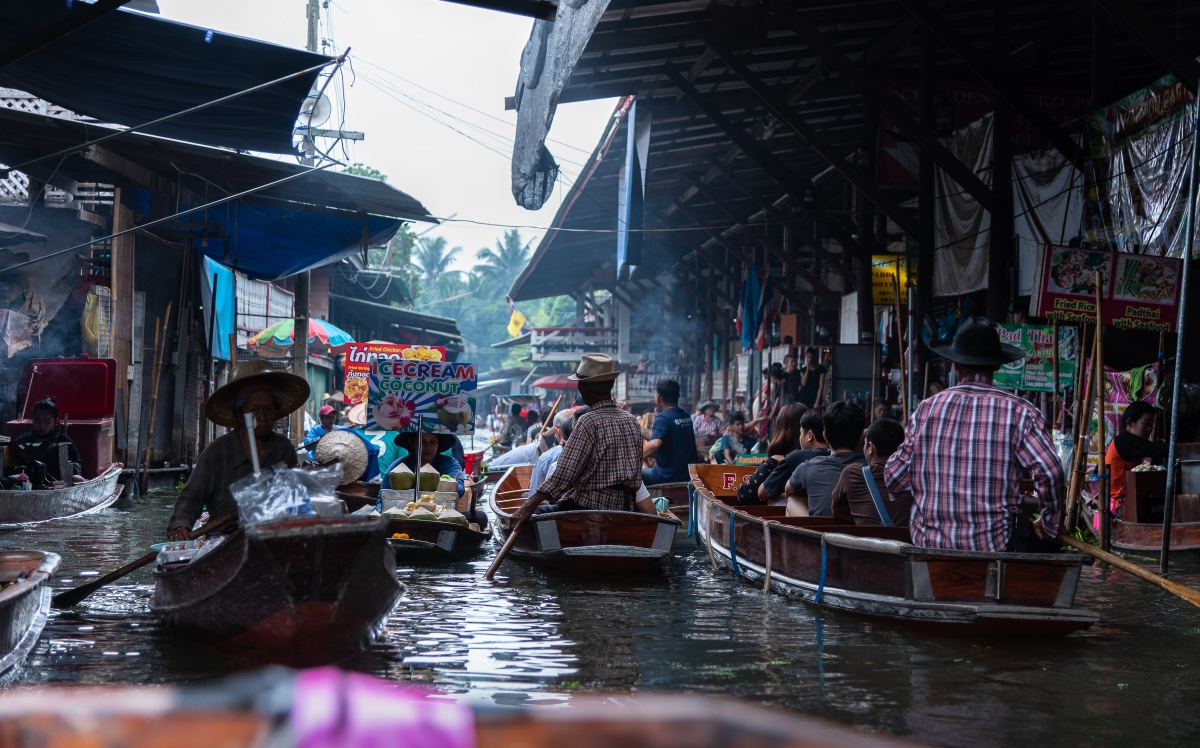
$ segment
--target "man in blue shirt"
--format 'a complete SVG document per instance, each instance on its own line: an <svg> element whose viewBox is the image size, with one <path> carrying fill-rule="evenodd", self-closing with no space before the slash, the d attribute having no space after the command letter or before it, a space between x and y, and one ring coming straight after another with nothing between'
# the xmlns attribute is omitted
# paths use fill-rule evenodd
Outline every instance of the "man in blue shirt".
<svg viewBox="0 0 1200 748"><path fill-rule="evenodd" d="M678 407L680 384L673 380L660 380L656 386L655 402L661 412L656 416L650 436L643 449L643 458L655 456L656 467L643 469L643 482L647 485L689 481L688 466L697 462L694 430L690 416Z"/></svg>
<svg viewBox="0 0 1200 748"><path fill-rule="evenodd" d="M320 408L319 413L320 423L312 427L306 434L304 440L304 444L314 444L308 451L310 461L315 458L315 442L319 441L321 437L334 430L337 417L337 413L336 409L329 405L325 405Z"/></svg>
<svg viewBox="0 0 1200 748"><path fill-rule="evenodd" d="M551 474L562 452L563 445L569 438L573 425L574 419L590 409L586 406L582 406L574 411L567 409L555 415L552 428L559 443L538 457L531 475L529 486L530 495L537 491L540 486Z"/></svg>

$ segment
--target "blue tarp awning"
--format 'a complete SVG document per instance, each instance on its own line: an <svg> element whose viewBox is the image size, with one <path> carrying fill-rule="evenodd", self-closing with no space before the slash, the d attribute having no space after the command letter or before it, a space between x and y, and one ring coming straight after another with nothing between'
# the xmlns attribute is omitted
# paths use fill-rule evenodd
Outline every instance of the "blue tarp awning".
<svg viewBox="0 0 1200 748"><path fill-rule="evenodd" d="M127 126L145 123L329 61L327 56L227 34L126 10L113 11L0 70L0 85L23 90L78 113ZM317 77L315 72L150 129L146 132L191 142L274 153L293 153L292 136L302 104ZM47 0L6 0L0 4L0 48L11 46L79 10L81 3Z"/></svg>

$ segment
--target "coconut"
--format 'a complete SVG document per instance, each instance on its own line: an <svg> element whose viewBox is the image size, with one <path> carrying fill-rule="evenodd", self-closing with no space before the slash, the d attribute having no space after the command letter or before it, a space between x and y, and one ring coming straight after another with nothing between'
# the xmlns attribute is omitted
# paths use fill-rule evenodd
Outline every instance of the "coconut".
<svg viewBox="0 0 1200 748"><path fill-rule="evenodd" d="M391 489L396 490L410 490L413 486L415 477L412 470L402 463L398 467L391 471L388 476Z"/></svg>
<svg viewBox="0 0 1200 748"><path fill-rule="evenodd" d="M420 477L419 482L421 491L436 491L438 487L440 476L439 472L430 465L423 465L420 470ZM408 487L411 488L411 482Z"/></svg>
<svg viewBox="0 0 1200 748"><path fill-rule="evenodd" d="M439 521L449 522L466 526L468 525L467 518L463 515L455 510L450 508L445 508L438 516Z"/></svg>
<svg viewBox="0 0 1200 748"><path fill-rule="evenodd" d="M422 508L413 511L412 513L408 515L408 518L414 520L437 520L437 515L427 509Z"/></svg>
<svg viewBox="0 0 1200 748"><path fill-rule="evenodd" d="M383 511L383 515L396 517L397 516L402 517L406 515L406 511L398 506L393 506Z"/></svg>
<svg viewBox="0 0 1200 748"><path fill-rule="evenodd" d="M457 483L456 481L445 476L442 476L439 480L437 491L442 492L457 492Z"/></svg>

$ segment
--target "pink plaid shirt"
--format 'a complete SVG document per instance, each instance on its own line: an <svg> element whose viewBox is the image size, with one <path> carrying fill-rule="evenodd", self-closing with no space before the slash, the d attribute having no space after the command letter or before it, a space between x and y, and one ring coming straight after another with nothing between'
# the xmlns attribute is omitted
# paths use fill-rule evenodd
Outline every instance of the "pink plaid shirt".
<svg viewBox="0 0 1200 748"><path fill-rule="evenodd" d="M989 375L971 375L956 385L920 403L912 417L903 444L886 462L885 479L892 496L911 495L914 501L910 522L910 533L914 544L921 547L995 552L1006 549L1020 505L1019 483L1023 470L1032 470L1040 498L1043 527L1050 537L1056 536L1063 513L1064 471L1039 412L1026 401L993 385Z"/></svg>

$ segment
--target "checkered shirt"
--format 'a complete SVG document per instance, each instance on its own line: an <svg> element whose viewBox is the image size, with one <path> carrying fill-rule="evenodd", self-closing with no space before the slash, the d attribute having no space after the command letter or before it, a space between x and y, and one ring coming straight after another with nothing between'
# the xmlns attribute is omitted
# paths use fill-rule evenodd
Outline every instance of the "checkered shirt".
<svg viewBox="0 0 1200 748"><path fill-rule="evenodd" d="M629 507L628 500L642 483L641 462L642 436L640 424L635 417L620 408L614 401L606 400L591 407L588 412L576 419L570 436L564 445L555 470L539 489L557 500L570 499L587 508L605 510L624 510Z"/></svg>
<svg viewBox="0 0 1200 748"><path fill-rule="evenodd" d="M1042 524L1049 537L1056 535L1062 518L1064 501L1064 471L1039 412L1028 402L993 385L989 375L970 375L958 384L922 402L913 413L903 444L886 462L885 479L892 496L911 495L914 501L909 530L914 544L921 547L994 552L1006 549L1020 505L1019 482L1024 470L1032 470L1040 499Z"/></svg>

